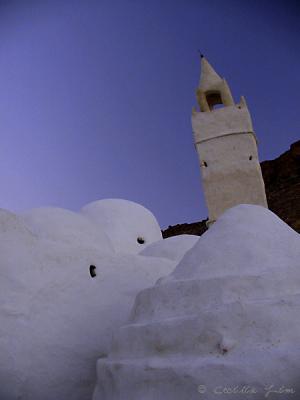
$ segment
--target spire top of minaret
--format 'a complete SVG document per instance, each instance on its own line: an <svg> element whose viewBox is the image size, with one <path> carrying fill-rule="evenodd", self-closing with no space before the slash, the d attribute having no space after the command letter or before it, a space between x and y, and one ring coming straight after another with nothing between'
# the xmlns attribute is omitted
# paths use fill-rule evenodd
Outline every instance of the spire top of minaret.
<svg viewBox="0 0 300 400"><path fill-rule="evenodd" d="M199 86L202 90L206 90L213 89L213 87L221 83L222 79L217 73L204 56L203 54L200 54L201 62L201 72Z"/></svg>
<svg viewBox="0 0 300 400"><path fill-rule="evenodd" d="M197 100L201 111L204 112L212 111L217 105L230 106L234 106L234 101L229 87L224 79L220 77L201 52L199 51L201 62L201 72L199 85L196 93L197 95Z"/></svg>

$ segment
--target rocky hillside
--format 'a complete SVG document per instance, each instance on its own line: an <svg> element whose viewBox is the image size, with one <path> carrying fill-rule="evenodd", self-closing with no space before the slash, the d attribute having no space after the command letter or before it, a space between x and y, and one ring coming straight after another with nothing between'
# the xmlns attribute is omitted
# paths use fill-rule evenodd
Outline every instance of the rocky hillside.
<svg viewBox="0 0 300 400"><path fill-rule="evenodd" d="M265 185L269 209L275 213L296 231L300 234L300 140L291 145L290 149L275 159L261 162L261 167ZM198 222L179 224L169 227L161 232L164 238L182 234L192 234L201 236L206 230L206 219Z"/></svg>

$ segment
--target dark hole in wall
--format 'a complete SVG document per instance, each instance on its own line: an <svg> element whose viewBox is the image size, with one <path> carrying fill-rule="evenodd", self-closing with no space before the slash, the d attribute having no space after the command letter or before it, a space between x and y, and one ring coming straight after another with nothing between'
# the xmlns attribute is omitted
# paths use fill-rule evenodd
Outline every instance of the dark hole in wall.
<svg viewBox="0 0 300 400"><path fill-rule="evenodd" d="M144 244L145 243L145 239L144 238L139 236L137 239L137 242L140 244Z"/></svg>
<svg viewBox="0 0 300 400"><path fill-rule="evenodd" d="M97 273L96 275L96 266L94 265L90 265L89 269L90 273L90 275L92 278L96 277Z"/></svg>

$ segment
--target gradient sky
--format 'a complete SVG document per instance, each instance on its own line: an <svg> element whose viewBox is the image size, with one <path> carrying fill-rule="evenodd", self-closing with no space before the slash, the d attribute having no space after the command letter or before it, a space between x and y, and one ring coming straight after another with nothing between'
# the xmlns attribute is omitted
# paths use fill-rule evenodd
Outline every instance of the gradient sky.
<svg viewBox="0 0 300 400"><path fill-rule="evenodd" d="M0 173L1 195L0 207L15 211L49 205L78 210L87 203L102 198L123 198L138 202L151 210L163 228L177 223L190 222L206 218L207 211L202 191L197 154L194 148L190 120L192 107L196 105L195 92L199 79L200 65L197 49L201 50L220 75L227 79L236 101L245 94L259 141L260 160L273 159L288 149L291 143L300 139L300 20L297 2L290 1L180 0L41 1L0 1Z"/></svg>

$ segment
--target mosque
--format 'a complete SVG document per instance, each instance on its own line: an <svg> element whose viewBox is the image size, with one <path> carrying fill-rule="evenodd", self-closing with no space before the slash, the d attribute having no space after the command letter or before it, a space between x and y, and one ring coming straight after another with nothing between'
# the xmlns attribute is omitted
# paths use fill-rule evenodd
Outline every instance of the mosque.
<svg viewBox="0 0 300 400"><path fill-rule="evenodd" d="M43 207L16 214L0 208L0 400L218 400L221 393L237 400L261 400L271 391L283 390L284 395L299 392L300 351L299 347L300 279L299 265L300 253L299 234L268 209L257 151L257 144L245 98L235 105L228 85L202 56L202 70L197 96L200 109L192 111L192 125L196 149L199 155L205 196L209 212L208 230L203 236L181 235L163 240L159 224L152 213L139 204L119 199L103 199L90 203L77 212L51 207Z"/></svg>

